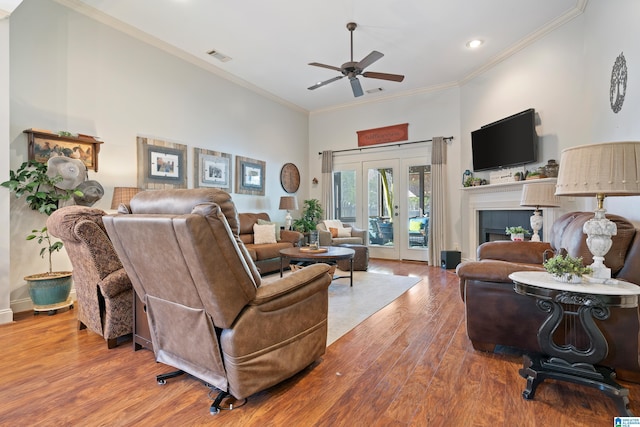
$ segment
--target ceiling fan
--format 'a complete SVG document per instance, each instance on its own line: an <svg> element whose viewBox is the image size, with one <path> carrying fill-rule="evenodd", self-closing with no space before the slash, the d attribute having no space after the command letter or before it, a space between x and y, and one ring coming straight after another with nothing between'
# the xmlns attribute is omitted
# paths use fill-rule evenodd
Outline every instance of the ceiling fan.
<svg viewBox="0 0 640 427"><path fill-rule="evenodd" d="M351 41L351 60L345 63L340 67L333 66L315 62L309 63L309 65L331 69L343 74L325 81L319 82L308 88L309 90L313 90L338 80L344 77L349 78L354 96L358 97L363 95L363 90L357 76L361 75L366 78L372 78L400 82L404 79L403 75L374 72L363 72L365 68L384 56L383 54L377 51L373 51L359 62L354 62L353 57L353 31L357 28L357 23L350 22L346 26L350 33Z"/></svg>

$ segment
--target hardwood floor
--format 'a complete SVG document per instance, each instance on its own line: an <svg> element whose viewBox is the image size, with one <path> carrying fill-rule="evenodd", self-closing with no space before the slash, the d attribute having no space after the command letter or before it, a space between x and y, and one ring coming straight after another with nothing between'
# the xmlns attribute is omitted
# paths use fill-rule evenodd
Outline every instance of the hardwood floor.
<svg viewBox="0 0 640 427"><path fill-rule="evenodd" d="M171 371L171 367L154 362L153 353L147 350L134 352L129 341L109 351L104 340L88 330L77 331L74 309L53 316L18 314L13 324L0 326L1 366L0 393L0 426L101 426L164 425L187 426L206 424L232 426L612 426L616 407L605 395L594 389L563 382L547 381L539 387L535 400L527 401L520 396L526 381L517 374L523 360L518 355L481 353L474 350L466 336L463 304L460 298L456 273L418 263L371 260L370 272L420 276L423 280L391 304L373 315L330 346L320 361L284 383L250 397L245 406L213 416L209 415L208 389L199 381L187 375L171 379L163 387L156 384L155 375ZM640 415L640 384L621 383L630 389L631 411Z"/></svg>

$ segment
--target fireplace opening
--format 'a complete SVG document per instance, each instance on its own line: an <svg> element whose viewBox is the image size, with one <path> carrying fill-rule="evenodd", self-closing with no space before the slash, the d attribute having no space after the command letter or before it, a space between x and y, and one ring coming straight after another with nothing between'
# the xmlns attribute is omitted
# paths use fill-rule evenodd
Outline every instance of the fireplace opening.
<svg viewBox="0 0 640 427"><path fill-rule="evenodd" d="M521 226L531 231L530 222L530 218L533 213L533 210L482 210L478 212L478 238L479 244L491 241L504 240L510 240L510 236L506 234L505 229L511 226ZM529 240L532 235L526 235L524 240ZM539 233L542 234L542 229Z"/></svg>

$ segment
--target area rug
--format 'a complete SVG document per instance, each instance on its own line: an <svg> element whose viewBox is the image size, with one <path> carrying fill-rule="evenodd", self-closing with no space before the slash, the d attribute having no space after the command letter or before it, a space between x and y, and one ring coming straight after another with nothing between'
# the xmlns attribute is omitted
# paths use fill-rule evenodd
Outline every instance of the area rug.
<svg viewBox="0 0 640 427"><path fill-rule="evenodd" d="M349 287L349 278L342 278L334 280L329 287L328 329L327 346L335 341L370 316L390 303L419 282L421 278L373 273L361 271L355 271L353 278L353 287Z"/></svg>

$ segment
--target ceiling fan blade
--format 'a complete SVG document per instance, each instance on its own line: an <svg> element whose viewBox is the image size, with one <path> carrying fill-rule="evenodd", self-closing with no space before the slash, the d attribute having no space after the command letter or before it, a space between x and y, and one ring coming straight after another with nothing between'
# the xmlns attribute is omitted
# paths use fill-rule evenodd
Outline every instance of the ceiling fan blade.
<svg viewBox="0 0 640 427"><path fill-rule="evenodd" d="M310 87L308 87L308 90L313 90L333 82L338 80L344 77L344 75L343 75L329 79L325 81L319 82L314 85Z"/></svg>
<svg viewBox="0 0 640 427"><path fill-rule="evenodd" d="M358 97L363 95L363 91L361 85L359 81L356 77L352 77L354 78L350 78L351 85L354 96L354 97Z"/></svg>
<svg viewBox="0 0 640 427"><path fill-rule="evenodd" d="M404 78L404 75L390 74L386 73L372 72L364 72L361 76L368 78L372 78L393 81L398 82L402 82Z"/></svg>
<svg viewBox="0 0 640 427"><path fill-rule="evenodd" d="M340 72L342 72L342 69L338 67L333 66L315 62L311 62L313 63L309 63L308 65L320 67L334 70Z"/></svg>
<svg viewBox="0 0 640 427"><path fill-rule="evenodd" d="M380 52L376 51L372 51L372 52L355 65L355 66L361 70L362 70L370 65L384 56L385 55Z"/></svg>

